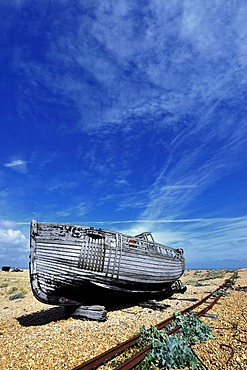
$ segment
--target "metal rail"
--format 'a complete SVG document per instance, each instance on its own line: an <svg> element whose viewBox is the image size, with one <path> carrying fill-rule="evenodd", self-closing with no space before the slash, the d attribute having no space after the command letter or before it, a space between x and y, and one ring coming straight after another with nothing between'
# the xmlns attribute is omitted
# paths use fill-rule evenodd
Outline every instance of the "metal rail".
<svg viewBox="0 0 247 370"><path fill-rule="evenodd" d="M94 370L98 367L113 359L135 344L136 344L141 335L136 335L131 338L125 341L97 356L73 368L72 370ZM212 298L214 299L204 308L198 312L193 315L200 317L212 308L217 302L221 298L221 294L216 294L222 290L226 290L233 285L237 277L236 271L229 279L225 280L224 284L220 286L214 291L195 304L179 312L183 315L194 310L196 308L200 306L207 301ZM133 369L136 365L142 361L151 350L151 345L148 345L140 351L124 362L115 368L114 370L128 370ZM155 326L159 330L163 329L165 326L169 324L174 320L173 315ZM169 332L168 332L168 336L174 334L180 329L180 325Z"/></svg>

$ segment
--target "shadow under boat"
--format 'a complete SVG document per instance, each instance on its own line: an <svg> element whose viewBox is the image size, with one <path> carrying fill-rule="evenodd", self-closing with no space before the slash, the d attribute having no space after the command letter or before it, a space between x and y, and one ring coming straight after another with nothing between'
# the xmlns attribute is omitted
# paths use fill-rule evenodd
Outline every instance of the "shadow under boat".
<svg viewBox="0 0 247 370"><path fill-rule="evenodd" d="M135 306L147 307L154 310L164 310L171 306L162 302L162 301L171 297L175 293L183 293L187 290L186 286L176 284L173 288L162 293L150 295L150 293L133 295L134 294L124 295L124 297L120 294L118 295L109 293L108 295L99 294L88 297L87 305L83 305L79 302L78 305L61 305L37 312L21 316L17 319L21 326L41 326L49 323L68 319L70 317L77 319L104 321L107 319L107 312L115 311L128 308Z"/></svg>

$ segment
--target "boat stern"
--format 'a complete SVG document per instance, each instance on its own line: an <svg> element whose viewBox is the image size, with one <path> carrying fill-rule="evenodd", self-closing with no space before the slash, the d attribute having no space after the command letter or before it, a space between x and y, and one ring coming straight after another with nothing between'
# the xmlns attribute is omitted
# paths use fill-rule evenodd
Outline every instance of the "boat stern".
<svg viewBox="0 0 247 370"><path fill-rule="evenodd" d="M36 252L36 240L38 225L36 221L32 219L30 230L30 248L29 275L31 287L34 297L39 301L46 304L55 305L72 306L76 306L80 305L80 303L58 294L51 286L51 278L45 275L44 271L39 271L38 266Z"/></svg>

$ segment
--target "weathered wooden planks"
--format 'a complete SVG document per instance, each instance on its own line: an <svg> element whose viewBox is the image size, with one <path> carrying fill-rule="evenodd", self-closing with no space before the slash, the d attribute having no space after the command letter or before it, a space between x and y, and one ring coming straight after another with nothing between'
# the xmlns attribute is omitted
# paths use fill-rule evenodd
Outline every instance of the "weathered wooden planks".
<svg viewBox="0 0 247 370"><path fill-rule="evenodd" d="M184 270L184 258L181 251L156 243L152 240L148 240L145 233L135 237L100 229L71 225L39 223L33 221L31 225L30 270L31 281L35 281L35 291L37 295L40 289L43 301L45 296L53 302L57 293L59 302L59 294L64 293L69 300L70 296L70 287L73 292L73 300L75 295L75 290L79 287L78 296L84 296L82 291L90 290L90 285L103 289L130 292L163 290L168 287L181 276ZM50 297L53 293L54 297Z"/></svg>

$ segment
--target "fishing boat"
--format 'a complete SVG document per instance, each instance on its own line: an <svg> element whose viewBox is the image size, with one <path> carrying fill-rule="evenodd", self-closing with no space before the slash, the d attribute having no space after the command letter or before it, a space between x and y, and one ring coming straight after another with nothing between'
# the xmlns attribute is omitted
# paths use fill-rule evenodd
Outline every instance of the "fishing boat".
<svg viewBox="0 0 247 370"><path fill-rule="evenodd" d="M182 249L175 249L155 242L151 233L147 232L134 236L87 226L38 222L33 219L30 229L30 280L33 293L38 300L46 304L82 307L77 312L78 316L93 318L105 317L105 309L96 308L118 299L127 300L140 300L154 298L171 294L175 286L177 290L184 290L178 280L184 272L185 262Z"/></svg>

